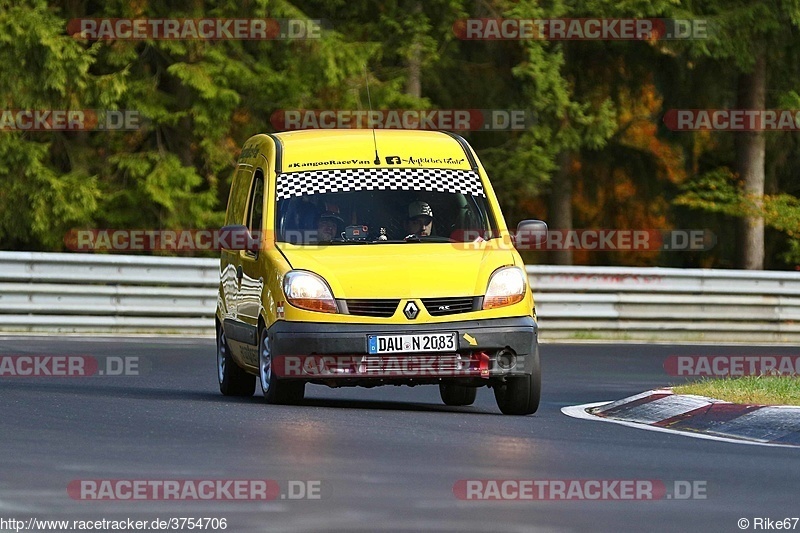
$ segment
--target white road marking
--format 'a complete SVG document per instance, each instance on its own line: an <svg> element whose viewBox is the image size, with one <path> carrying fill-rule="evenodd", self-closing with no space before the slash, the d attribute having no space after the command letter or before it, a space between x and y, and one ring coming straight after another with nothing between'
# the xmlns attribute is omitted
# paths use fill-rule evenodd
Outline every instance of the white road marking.
<svg viewBox="0 0 800 533"><path fill-rule="evenodd" d="M761 446L791 448L797 448L797 446L783 444L767 443L737 439L705 434L682 431L665 428L627 421L619 420L592 415L586 412L587 409L606 405L613 402L606 401L573 406L568 406L561 409L562 413L568 416L579 419L608 422L645 430L654 431L702 439L738 444L744 444Z"/></svg>

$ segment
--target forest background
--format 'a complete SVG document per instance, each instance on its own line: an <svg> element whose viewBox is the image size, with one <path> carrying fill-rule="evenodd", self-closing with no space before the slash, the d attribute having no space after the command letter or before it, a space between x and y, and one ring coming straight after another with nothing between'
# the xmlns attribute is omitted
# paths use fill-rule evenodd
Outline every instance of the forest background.
<svg viewBox="0 0 800 533"><path fill-rule="evenodd" d="M65 251L65 235L75 228L207 229L221 226L234 166L244 141L255 133L276 131L271 116L283 109L367 110L367 84L373 109L478 109L523 110L536 120L520 131L463 131L487 168L510 226L525 218L541 218L557 229L702 229L716 234L716 247L703 252L528 252L525 261L575 264L774 269L797 269L800 264L800 144L797 132L671 131L663 116L673 109L800 109L800 0L619 0L615 1L393 0L378 2L338 0L210 0L174 1L0 0L0 90L7 110L76 109L135 110L144 120L140 128L128 131L0 131L0 250ZM69 20L85 18L205 18L323 19L324 29L316 39L240 40L90 40L68 34ZM703 38L634 40L460 39L459 21L472 18L552 19L553 18L654 18L707 21L709 32Z"/></svg>

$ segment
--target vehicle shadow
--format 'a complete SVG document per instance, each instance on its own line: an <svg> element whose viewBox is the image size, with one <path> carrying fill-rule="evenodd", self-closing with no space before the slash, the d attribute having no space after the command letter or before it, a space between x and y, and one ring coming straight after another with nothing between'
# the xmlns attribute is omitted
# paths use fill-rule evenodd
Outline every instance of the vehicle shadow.
<svg viewBox="0 0 800 533"><path fill-rule="evenodd" d="M492 415L497 413L488 412L472 406L464 406L458 407L434 404L415 403L400 401L372 400L343 399L321 398L307 398L296 405L311 407L335 409L356 409L402 411L421 412L430 412L453 413L484 415ZM263 398L259 399L263 402Z"/></svg>
<svg viewBox="0 0 800 533"><path fill-rule="evenodd" d="M483 415L500 415L472 406L457 407L435 404L385 400L325 398L311 397L293 405L270 405L266 403L258 387L253 397L234 397L224 396L215 390L196 390L156 388L152 386L136 386L124 382L134 378L87 378L76 383L76 378L49 378L45 379L27 378L0 379L0 390L7 394L26 392L39 395L43 393L114 399L132 399L158 401L171 400L210 402L220 404L231 403L276 409L294 409L308 407L330 409L355 409L396 411L453 413Z"/></svg>
<svg viewBox="0 0 800 533"><path fill-rule="evenodd" d="M125 381L129 381L134 378L86 378L77 383L78 378L50 378L46 379L26 378L0 379L0 389L3 393L8 395L15 392L28 392L39 395L43 393L65 394L77 396L102 397L112 399L136 399L147 400L186 399L201 401L208 401L217 397L246 403L253 398L227 398L206 390L188 390L157 388L150 386L137 386L121 383Z"/></svg>

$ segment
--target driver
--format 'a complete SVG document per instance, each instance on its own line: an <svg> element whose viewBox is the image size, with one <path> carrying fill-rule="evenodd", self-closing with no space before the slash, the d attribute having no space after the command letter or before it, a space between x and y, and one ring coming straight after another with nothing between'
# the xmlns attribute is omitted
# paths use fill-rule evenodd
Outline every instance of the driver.
<svg viewBox="0 0 800 533"><path fill-rule="evenodd" d="M332 206L326 205L327 210L320 215L317 226L317 238L318 242L328 242L340 237L344 222L339 213L338 206Z"/></svg>
<svg viewBox="0 0 800 533"><path fill-rule="evenodd" d="M429 204L423 201L414 201L409 205L408 212L408 218L406 224L406 230L411 234L419 236L428 236L431 234L433 218L433 213Z"/></svg>

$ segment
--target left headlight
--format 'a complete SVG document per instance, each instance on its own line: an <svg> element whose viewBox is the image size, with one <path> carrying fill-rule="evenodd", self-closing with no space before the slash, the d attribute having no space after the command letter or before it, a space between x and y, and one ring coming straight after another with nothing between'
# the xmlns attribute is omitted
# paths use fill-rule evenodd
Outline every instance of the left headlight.
<svg viewBox="0 0 800 533"><path fill-rule="evenodd" d="M323 278L311 272L305 271L290 271L285 276L283 282L283 290L288 302L296 307L317 312L338 313L337 307L330 288Z"/></svg>
<svg viewBox="0 0 800 533"><path fill-rule="evenodd" d="M483 310L496 308L511 305L522 301L525 295L526 289L526 279L525 274L519 267L503 267L492 273L488 283L483 305Z"/></svg>

